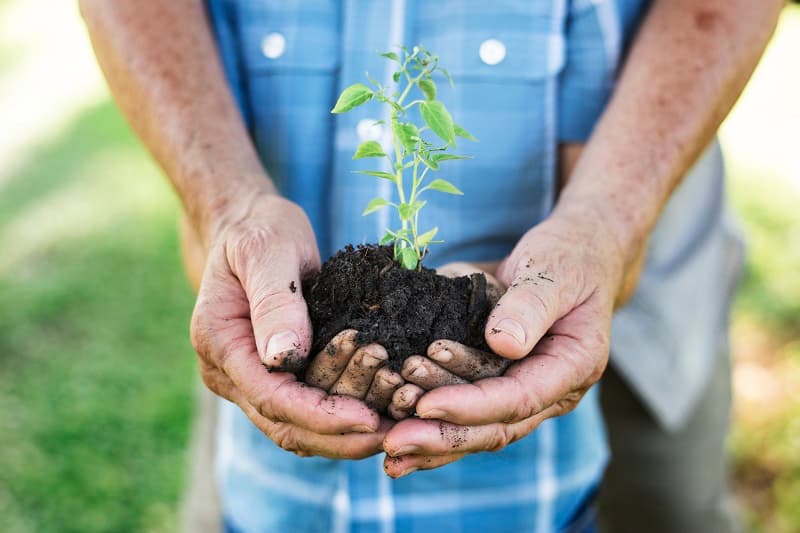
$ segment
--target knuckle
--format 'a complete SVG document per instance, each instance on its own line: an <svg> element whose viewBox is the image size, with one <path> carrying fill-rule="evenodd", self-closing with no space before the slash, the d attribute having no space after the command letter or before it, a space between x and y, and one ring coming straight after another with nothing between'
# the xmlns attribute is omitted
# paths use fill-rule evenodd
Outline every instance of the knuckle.
<svg viewBox="0 0 800 533"><path fill-rule="evenodd" d="M573 391L569 393L563 398L557 402L559 416L566 414L572 411L576 408L583 396L586 390L581 390L579 391Z"/></svg>
<svg viewBox="0 0 800 533"><path fill-rule="evenodd" d="M278 311L284 311L298 304L298 298L287 289L278 289L274 288L267 288L264 292L253 299L251 303L251 312L254 319L258 319L269 315Z"/></svg>
<svg viewBox="0 0 800 533"><path fill-rule="evenodd" d="M501 450L510 444L512 440L509 427L505 425L502 425L492 432L487 451L496 452Z"/></svg>
<svg viewBox="0 0 800 533"><path fill-rule="evenodd" d="M514 404L509 418L505 422L509 423L523 420L535 415L543 409L542 401L540 397L532 391L527 389L519 380L515 378L516 383L519 391L518 396L519 400Z"/></svg>
<svg viewBox="0 0 800 533"><path fill-rule="evenodd" d="M261 257L267 250L280 242L281 238L280 232L275 228L268 225L254 226L248 226L244 227L240 225L232 229L235 235L230 238L227 250L230 263L239 265L245 262L255 255Z"/></svg>
<svg viewBox="0 0 800 533"><path fill-rule="evenodd" d="M271 436L272 440L283 450L295 453L304 450L302 450L298 439L297 439L294 427L287 424L279 424L276 428Z"/></svg>
<svg viewBox="0 0 800 533"><path fill-rule="evenodd" d="M206 356L210 350L211 329L204 313L200 309L196 309L193 314L190 324L190 341L193 348L199 355Z"/></svg>
<svg viewBox="0 0 800 533"><path fill-rule="evenodd" d="M212 392L218 396L223 397L227 397L225 393L226 391L218 372L208 369L201 369L201 378L205 386Z"/></svg>
<svg viewBox="0 0 800 533"><path fill-rule="evenodd" d="M605 365L596 365L589 376L587 380L589 385L591 385L599 381L603 375L605 370Z"/></svg>

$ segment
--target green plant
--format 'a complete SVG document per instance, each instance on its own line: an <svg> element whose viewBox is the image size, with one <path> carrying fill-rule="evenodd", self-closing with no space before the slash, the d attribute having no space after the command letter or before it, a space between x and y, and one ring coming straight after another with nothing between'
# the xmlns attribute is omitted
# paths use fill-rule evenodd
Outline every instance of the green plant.
<svg viewBox="0 0 800 533"><path fill-rule="evenodd" d="M414 46L410 52L407 47L400 47L400 54L389 51L380 55L400 65L392 76L396 86L389 89L367 75L372 87L359 83L347 87L338 98L332 113L344 113L373 99L391 107L390 121L394 151L394 159L374 140L365 141L357 147L353 159L386 157L394 171L366 170L357 172L393 182L397 188L399 204L382 197L371 199L362 215L369 214L390 206L397 210L402 228L395 230L388 229L380 241L382 245L393 244L395 260L408 270L419 268L430 244L443 242L434 240L439 227L423 232L419 232L419 212L427 203L419 197L428 190L457 195L463 194L456 186L444 179L438 178L425 183L425 179L429 171L439 171L442 161L468 159L469 156L448 153L449 149L455 147L457 137L478 141L469 132L454 122L444 104L436 98L438 89L433 76L437 71L453 83L449 73L438 65L439 58L420 46ZM412 123L409 113L417 105L424 126ZM446 144L432 142L423 136L429 130ZM415 87L422 97L406 102ZM405 171L410 171L410 184L405 179Z"/></svg>

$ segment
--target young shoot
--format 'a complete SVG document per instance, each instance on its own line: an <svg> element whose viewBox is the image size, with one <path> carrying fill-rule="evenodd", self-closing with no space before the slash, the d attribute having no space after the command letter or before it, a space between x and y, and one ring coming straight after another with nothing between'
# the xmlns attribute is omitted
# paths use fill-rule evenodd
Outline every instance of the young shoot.
<svg viewBox="0 0 800 533"><path fill-rule="evenodd" d="M448 152L456 146L456 137L477 141L470 133L456 123L442 102L436 99L437 87L433 77L436 72L441 73L452 84L452 80L448 72L438 64L439 58L420 46L414 46L410 51L405 47L400 47L398 52L385 52L380 56L398 64L392 78L396 86L386 87L367 76L371 87L360 83L348 86L339 97L331 113L345 113L373 99L391 107L390 120L394 157L386 153L377 141L372 140L359 144L352 159L373 158L387 158L393 171L365 170L359 173L391 181L397 188L398 204L381 197L373 198L364 210L363 216L387 207L393 207L398 214L401 226L395 230L388 230L380 241L382 245L393 244L395 260L408 270L418 269L430 245L443 242L435 239L439 227L420 231L419 215L426 202L420 197L429 190L456 195L463 194L456 186L444 179L439 178L426 181L429 171L438 172L442 162L471 158ZM416 106L424 124L414 124L408 112Z"/></svg>

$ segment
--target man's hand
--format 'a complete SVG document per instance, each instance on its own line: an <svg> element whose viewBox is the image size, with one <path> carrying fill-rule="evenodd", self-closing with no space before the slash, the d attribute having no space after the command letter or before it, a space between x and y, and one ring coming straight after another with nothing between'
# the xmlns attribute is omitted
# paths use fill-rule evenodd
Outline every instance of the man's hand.
<svg viewBox="0 0 800 533"><path fill-rule="evenodd" d="M416 408L419 418L402 421L389 431L384 442L386 453L385 469L390 476L398 477L419 469L435 468L459 459L468 453L499 449L529 434L545 419L567 413L575 407L587 389L600 378L608 358L610 324L615 299L623 284L625 261L613 238L600 221L587 217L588 212L562 210L527 233L497 270L497 278L508 288L490 316L486 330L486 340L495 353L516 361L503 375L430 390L419 399Z"/></svg>
<svg viewBox="0 0 800 533"><path fill-rule="evenodd" d="M379 452L387 425L359 399L343 396L331 396L326 391L298 382L293 373L303 367L311 342L311 327L300 283L303 274L319 267L319 257L313 232L305 215L298 206L275 195L263 194L255 197L234 223L220 229L212 240L192 320L191 336L193 345L200 356L200 369L203 380L212 391L238 405L256 426L281 447L301 455L320 455L333 458L362 458Z"/></svg>
<svg viewBox="0 0 800 533"><path fill-rule="evenodd" d="M345 330L334 337L322 351L313 358L306 370L305 377L306 383L335 394L342 394L364 400L367 405L377 411L382 412L386 410L396 389L404 383L402 377L385 365L389 355L380 344L371 344L359 347L356 343L357 332L353 330Z"/></svg>

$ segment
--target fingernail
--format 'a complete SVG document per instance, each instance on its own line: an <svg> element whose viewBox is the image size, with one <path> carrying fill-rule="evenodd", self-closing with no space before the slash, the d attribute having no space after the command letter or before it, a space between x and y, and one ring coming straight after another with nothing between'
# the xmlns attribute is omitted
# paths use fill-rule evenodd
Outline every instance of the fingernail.
<svg viewBox="0 0 800 533"><path fill-rule="evenodd" d="M275 334L269 339L266 352L268 357L273 357L281 353L296 349L299 347L299 339L296 333L290 330L286 330Z"/></svg>
<svg viewBox="0 0 800 533"><path fill-rule="evenodd" d="M362 366L369 368L374 368L378 366L384 362L384 359L375 356L370 354L365 354L362 359Z"/></svg>
<svg viewBox="0 0 800 533"><path fill-rule="evenodd" d="M366 425L361 424L357 425L356 425L351 428L352 432L363 433L374 433L375 431L374 429Z"/></svg>
<svg viewBox="0 0 800 533"><path fill-rule="evenodd" d="M498 330L509 335L515 339L521 346L525 346L526 336L525 331L521 324L515 320L511 319L503 319L492 329Z"/></svg>
<svg viewBox="0 0 800 533"><path fill-rule="evenodd" d="M422 379L428 376L428 370L422 365L420 365L410 371L409 374L414 377Z"/></svg>
<svg viewBox="0 0 800 533"><path fill-rule="evenodd" d="M440 409L432 409L422 413L417 413L420 418L429 419L442 419L446 416L446 412Z"/></svg>
<svg viewBox="0 0 800 533"><path fill-rule="evenodd" d="M418 470L418 467L411 467L401 472L398 476L398 478L403 477L412 473Z"/></svg>
<svg viewBox="0 0 800 533"><path fill-rule="evenodd" d="M406 455L416 454L420 452L420 448L415 445L408 445L400 448L391 456L398 457Z"/></svg>
<svg viewBox="0 0 800 533"><path fill-rule="evenodd" d="M442 351L435 352L430 355L430 359L431 358L438 362L445 363L449 362L452 359L453 355L449 350L440 350Z"/></svg>

